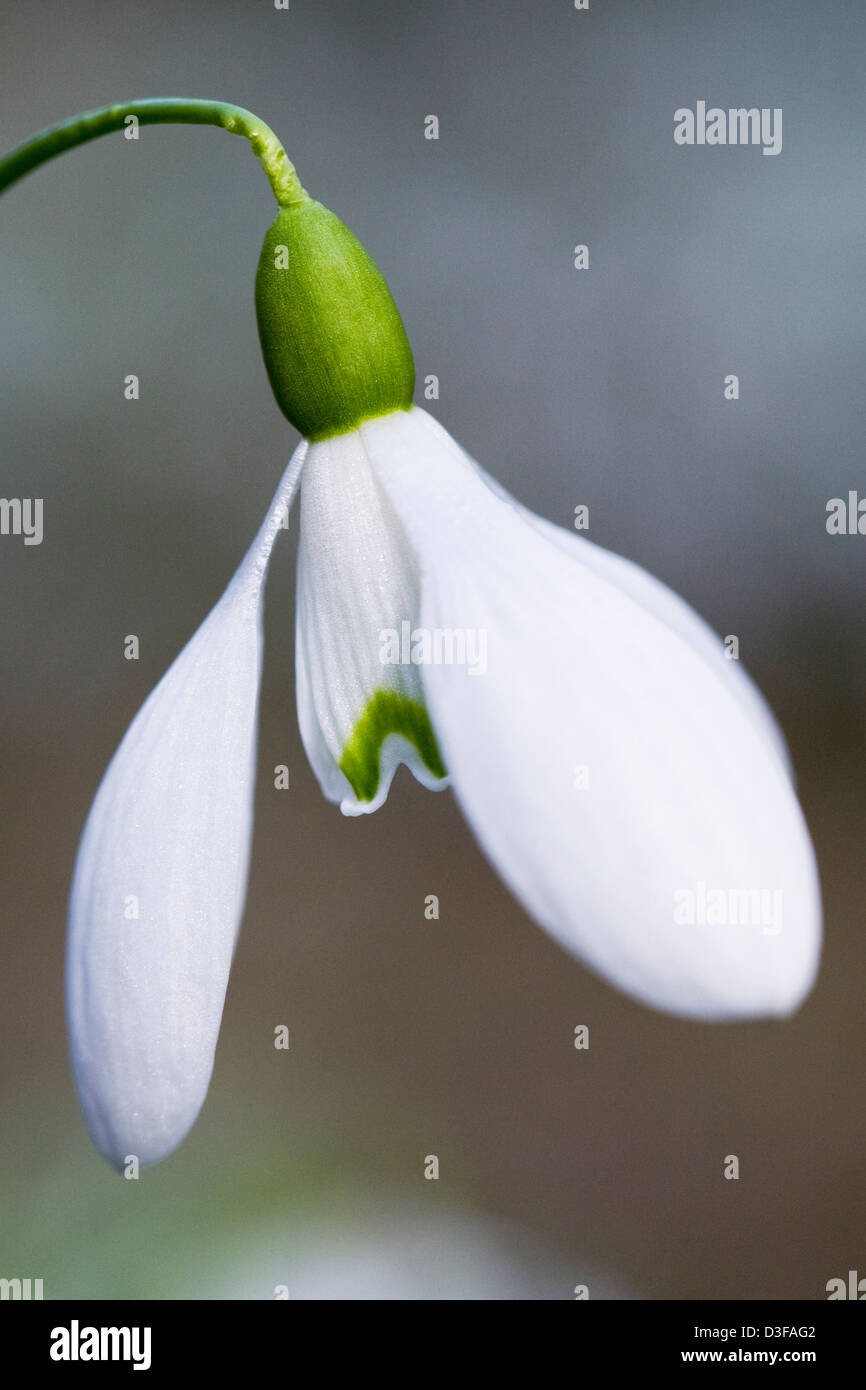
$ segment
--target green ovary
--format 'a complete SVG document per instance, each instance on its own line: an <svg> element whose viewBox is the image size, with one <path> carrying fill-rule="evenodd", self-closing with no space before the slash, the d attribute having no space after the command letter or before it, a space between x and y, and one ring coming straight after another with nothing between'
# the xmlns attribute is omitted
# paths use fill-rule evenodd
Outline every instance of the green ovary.
<svg viewBox="0 0 866 1390"><path fill-rule="evenodd" d="M360 802L374 800L379 784L381 746L389 734L399 734L415 746L425 767L437 778L446 778L447 771L442 760L428 713L422 702L409 698L397 691L379 690L372 696L360 717L346 745L339 765Z"/></svg>
<svg viewBox="0 0 866 1390"><path fill-rule="evenodd" d="M332 212L308 197L282 208L265 237L256 279L256 308L262 352L271 385L280 409L303 436L312 442L355 430L362 422L412 406L415 364L398 310L381 272L352 232Z"/></svg>

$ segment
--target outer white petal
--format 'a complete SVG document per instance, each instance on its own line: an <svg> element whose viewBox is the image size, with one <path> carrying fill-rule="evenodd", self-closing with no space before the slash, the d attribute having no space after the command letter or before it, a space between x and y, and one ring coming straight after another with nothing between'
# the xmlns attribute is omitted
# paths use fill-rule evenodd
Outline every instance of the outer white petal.
<svg viewBox="0 0 866 1390"><path fill-rule="evenodd" d="M127 732L98 790L80 845L71 894L67 962L67 1004L73 1067L83 1112L97 1148L118 1167L132 1154L143 1164L156 1162L176 1147L196 1119L209 1083L231 961L245 895L252 824L258 694L261 664L261 601L268 558L294 492L307 447L304 443L295 452L261 530L224 595L147 700Z"/></svg>
<svg viewBox="0 0 866 1390"><path fill-rule="evenodd" d="M488 671L475 678L455 665L422 667L427 700L456 794L484 849L527 910L566 946L615 983L651 1005L689 1016L717 1019L788 1013L801 1001L813 982L820 945L820 899L813 853L801 812L766 726L677 627L635 600L642 587L611 583L605 568L581 561L581 547L556 544L509 501L493 494L466 456L417 410L361 426L368 453L420 559L422 624L487 630ZM745 904L755 913L754 925L732 922ZM683 923L689 893L697 921ZM574 776L579 767L589 772L585 790Z"/></svg>
<svg viewBox="0 0 866 1390"><path fill-rule="evenodd" d="M700 615L678 594L635 563L592 542L583 535L567 530L532 512L507 493L501 484L464 451L434 418L425 412L420 412L425 426L444 446L471 463L496 496L518 510L526 520L555 544L614 585L671 628L728 683L731 694L775 748L789 776L794 779L793 768L784 736L763 695L739 662L729 660L720 637Z"/></svg>
<svg viewBox="0 0 866 1390"><path fill-rule="evenodd" d="M381 748L378 787L374 798L360 801L340 767L344 752L368 703L377 691L392 691L423 704L424 694L417 665L383 663L383 631L400 632L404 622L414 627L418 615L419 587L417 564L403 530L370 465L360 434L356 430L310 446L301 486L301 534L298 563L296 649L296 675L299 721L306 752L327 799L340 803L344 814L354 815L375 810L385 801L395 770L402 760L425 786L437 790L448 783L426 767L413 743L398 734L387 735Z"/></svg>

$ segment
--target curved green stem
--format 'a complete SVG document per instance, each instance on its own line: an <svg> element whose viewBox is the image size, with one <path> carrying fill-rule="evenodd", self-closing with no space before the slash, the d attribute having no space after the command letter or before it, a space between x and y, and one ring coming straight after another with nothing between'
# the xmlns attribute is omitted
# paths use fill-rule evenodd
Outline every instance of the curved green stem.
<svg viewBox="0 0 866 1390"><path fill-rule="evenodd" d="M308 196L275 133L262 121L248 110L228 103L184 98L155 98L108 106L73 117L35 135L0 161L0 192L34 169L56 156L98 137L123 128L128 117L135 116L140 124L180 123L214 125L249 140L254 152L260 160L279 204L284 207L305 201Z"/></svg>

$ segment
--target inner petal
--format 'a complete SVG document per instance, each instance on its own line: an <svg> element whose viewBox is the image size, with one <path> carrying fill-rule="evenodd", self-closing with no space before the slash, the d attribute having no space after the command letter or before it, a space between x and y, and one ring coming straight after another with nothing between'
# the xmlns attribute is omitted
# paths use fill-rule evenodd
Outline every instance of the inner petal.
<svg viewBox="0 0 866 1390"><path fill-rule="evenodd" d="M301 487L301 538L298 569L297 684L300 729L308 756L327 798L339 802L346 815L374 810L384 801L397 766L402 760L426 787L446 786L447 776L427 710L411 637L417 623L420 591L418 567L407 536L372 469L359 433L353 432L309 446Z"/></svg>

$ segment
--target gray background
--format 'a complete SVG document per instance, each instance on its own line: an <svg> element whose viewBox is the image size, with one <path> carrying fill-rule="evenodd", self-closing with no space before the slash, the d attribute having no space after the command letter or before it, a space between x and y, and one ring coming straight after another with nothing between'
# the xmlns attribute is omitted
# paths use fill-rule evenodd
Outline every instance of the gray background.
<svg viewBox="0 0 866 1390"><path fill-rule="evenodd" d="M302 3L81 4L47 2L3 11L0 145L5 150L55 119L114 100L161 94L220 97L252 108L277 129L308 188L349 223L384 270L407 325L419 375L439 374L438 419L524 502L568 526L577 502L591 506L591 538L639 561L679 590L723 633L738 633L742 656L777 710L793 751L826 891L827 947L818 989L793 1022L729 1027L691 1025L644 1010L589 975L528 921L481 858L450 797L428 796L402 772L383 811L351 823L322 801L297 736L293 687L293 522L269 576L258 805L249 897L210 1093L201 1120L177 1155L133 1184L116 1179L91 1148L76 1109L66 1058L62 993L65 900L78 837L101 773L142 700L220 594L255 530L296 439L271 399L257 343L251 284L273 199L245 143L208 128L145 128L136 144L115 136L74 152L13 188L0 202L0 493L46 499L43 546L0 538L2 1123L0 1275L44 1277L47 1296L267 1296L289 1268L294 1294L563 1297L588 1277L594 1292L660 1298L823 1298L826 1280L864 1265L863 1171L864 589L863 538L826 535L826 499L864 485L864 15L857 4L593 3L588 14L559 3ZM696 102L784 108L783 153L674 146L673 111ZM272 790L274 763L291 766L291 792ZM291 1026L292 1051L273 1052L274 1024ZM590 1052L573 1051L574 1024L590 1024ZM741 401L722 400L725 373L740 375ZM590 244L591 270L572 270L575 243ZM423 1181L423 1156L440 1155L440 1183ZM141 376L141 401L122 399L126 373ZM440 895L441 921L424 922L425 894ZM139 634L141 661L123 660L122 639ZM727 1153L740 1156L740 1182L722 1180ZM475 1269L483 1231L502 1241ZM440 116L439 142L422 138L427 113Z"/></svg>

